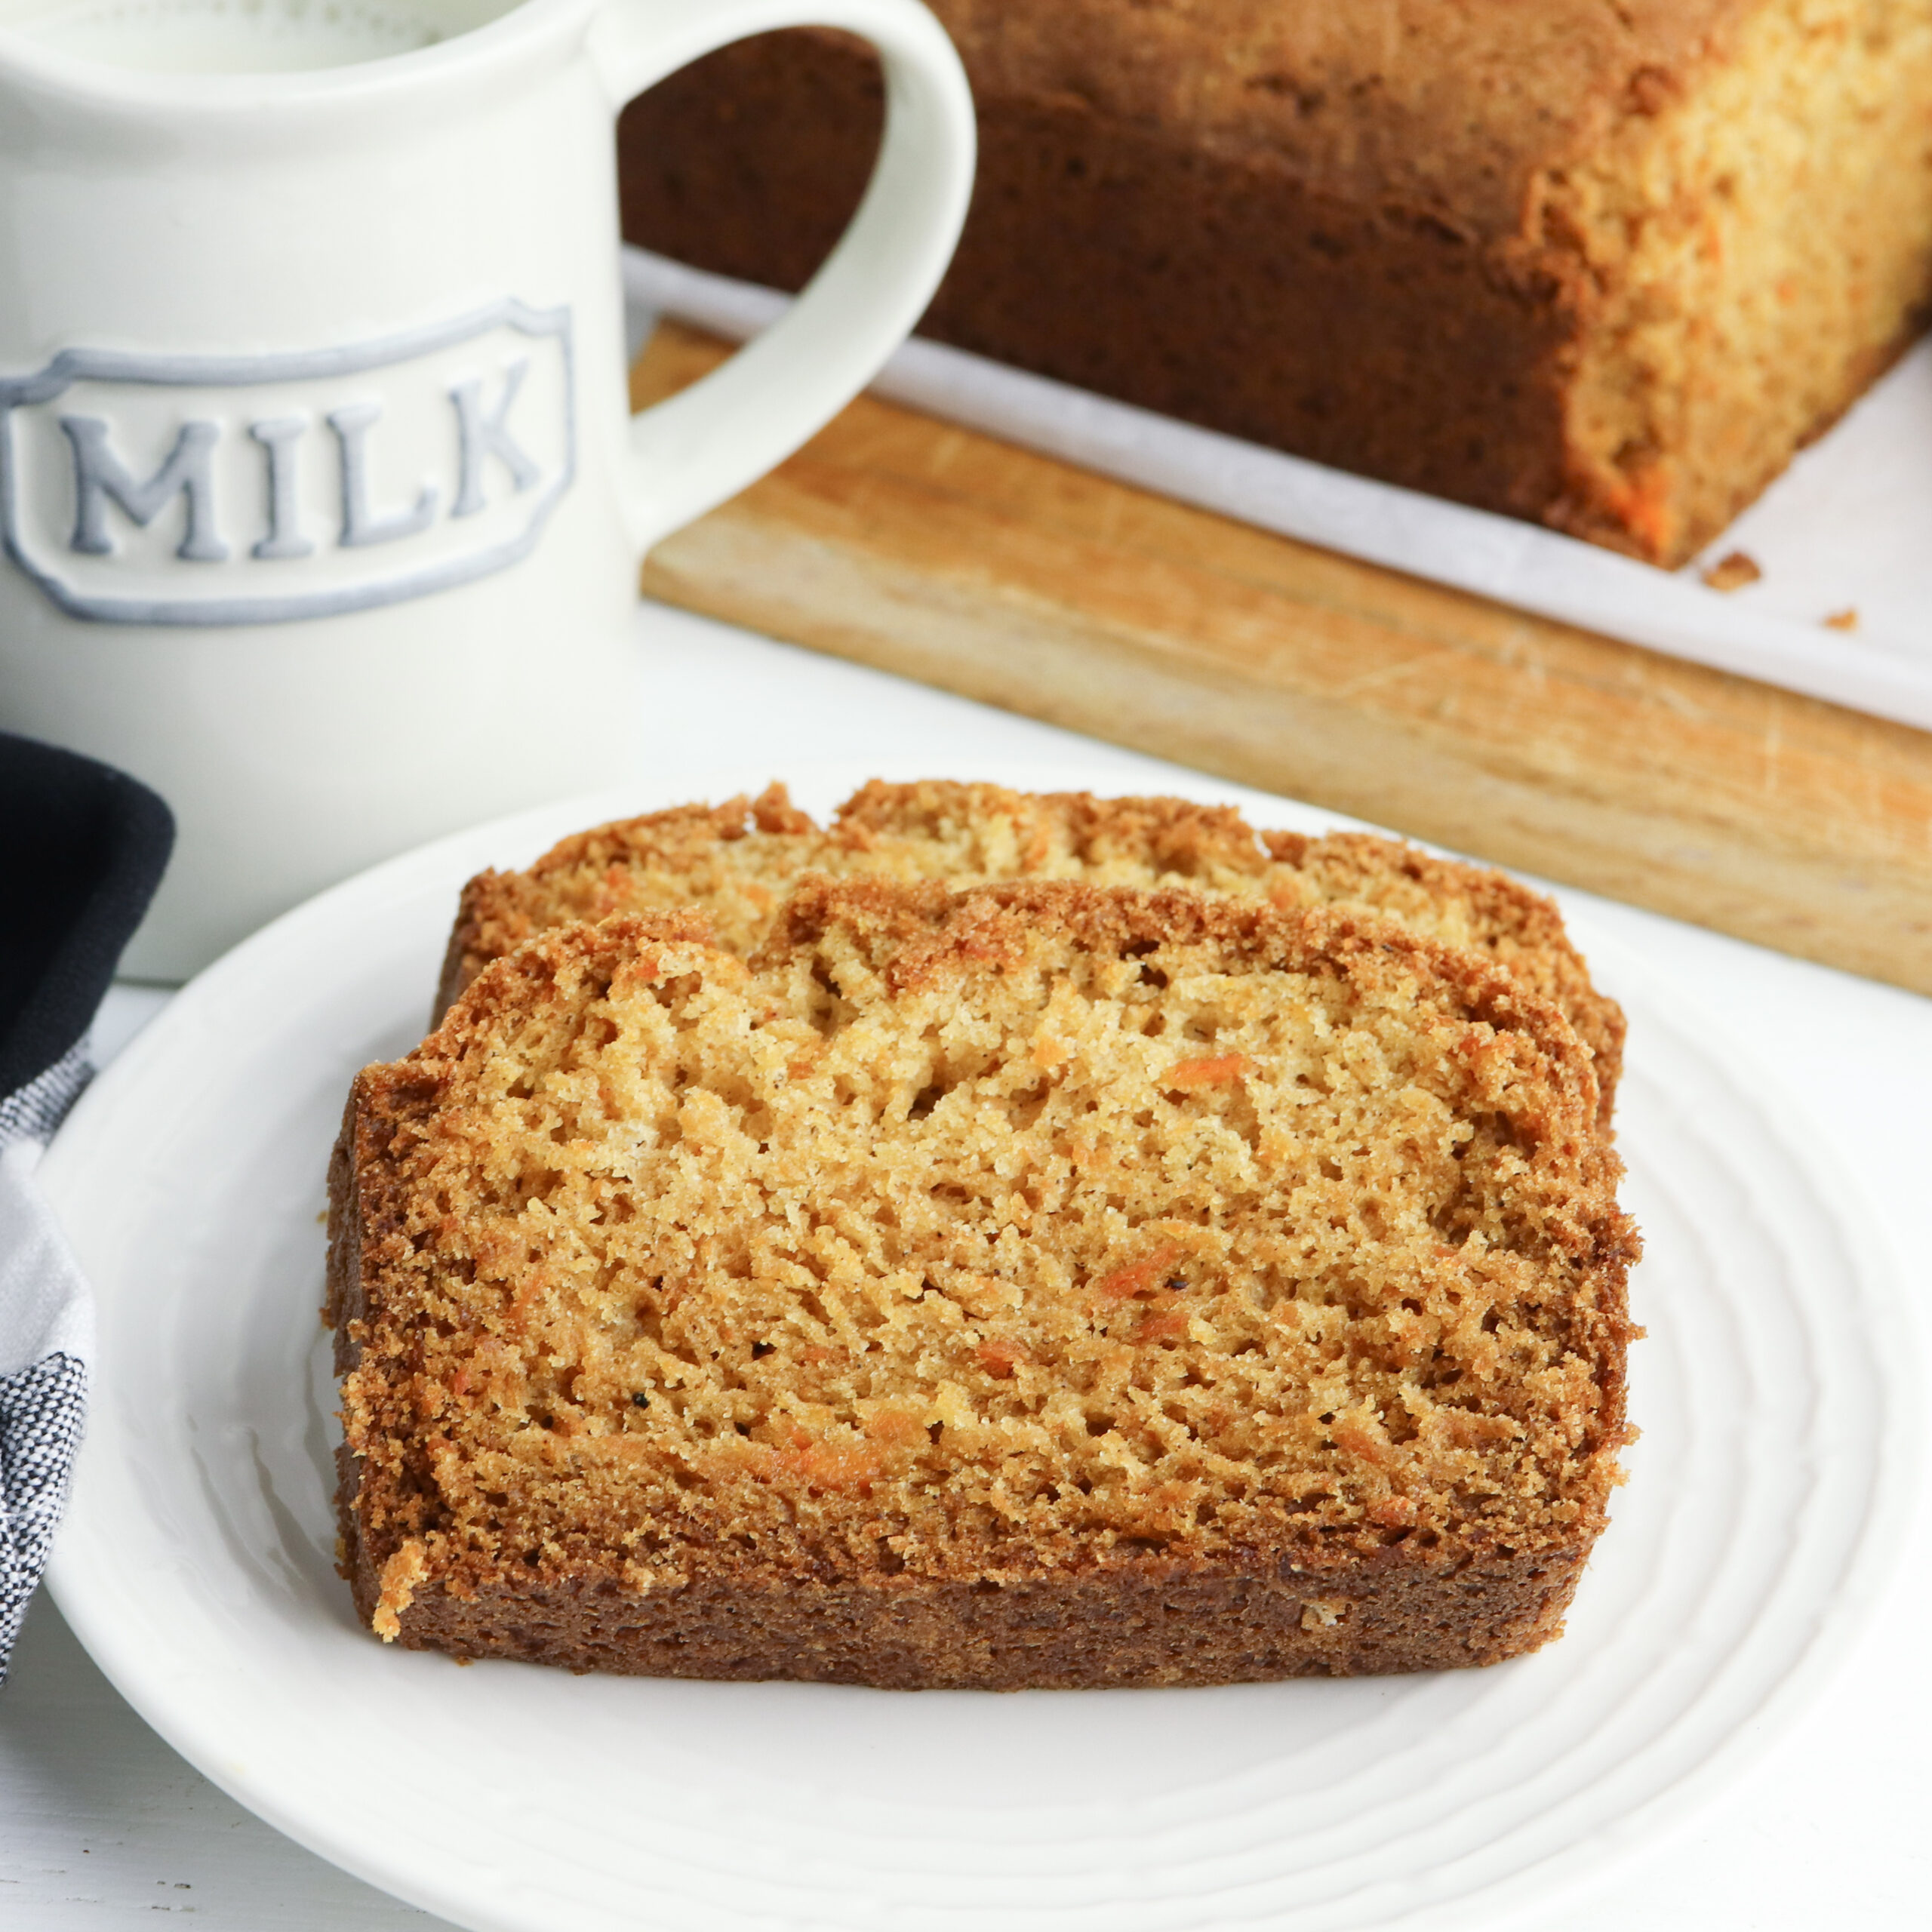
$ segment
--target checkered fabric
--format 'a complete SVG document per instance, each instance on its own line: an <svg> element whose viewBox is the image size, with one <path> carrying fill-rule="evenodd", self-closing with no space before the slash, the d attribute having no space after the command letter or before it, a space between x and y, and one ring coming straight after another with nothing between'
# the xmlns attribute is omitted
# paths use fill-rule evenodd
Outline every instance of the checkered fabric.
<svg viewBox="0 0 1932 1932"><path fill-rule="evenodd" d="M42 1148L91 1075L84 1045L74 1048L46 1072L0 1102L0 1683L59 1521L84 1423L92 1321L87 1287L35 1184L34 1171Z"/></svg>

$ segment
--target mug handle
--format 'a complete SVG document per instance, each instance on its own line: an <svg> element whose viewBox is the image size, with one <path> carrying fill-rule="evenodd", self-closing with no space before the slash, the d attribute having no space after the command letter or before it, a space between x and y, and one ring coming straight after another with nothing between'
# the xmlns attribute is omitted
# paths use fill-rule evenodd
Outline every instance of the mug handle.
<svg viewBox="0 0 1932 1932"><path fill-rule="evenodd" d="M614 118L635 94L704 54L749 35L800 24L842 28L871 42L883 60L888 106L884 141L870 183L851 226L786 317L698 383L632 417L624 497L628 528L638 552L734 495L803 444L863 387L916 324L946 269L965 215L976 155L976 126L970 90L956 52L936 20L917 0L608 0L589 26L587 49L610 94Z"/></svg>

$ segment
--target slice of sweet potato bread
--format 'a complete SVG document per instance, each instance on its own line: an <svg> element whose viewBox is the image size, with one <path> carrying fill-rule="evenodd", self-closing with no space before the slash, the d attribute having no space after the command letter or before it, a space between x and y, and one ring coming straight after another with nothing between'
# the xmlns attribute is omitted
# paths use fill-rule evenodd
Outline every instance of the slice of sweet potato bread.
<svg viewBox="0 0 1932 1932"><path fill-rule="evenodd" d="M789 890L808 872L968 884L1000 878L1066 878L1146 889L1172 885L1263 898L1283 910L1326 903L1374 909L1430 937L1486 952L1562 1008L1595 1057L1607 1124L1620 1069L1625 1023L1620 1008L1595 989L1553 903L1495 870L1432 857L1399 841L1363 835L1257 834L1237 811L1170 798L1098 798L1085 793L1031 794L992 785L930 780L899 786L872 781L841 806L831 828L822 829L775 785L755 800L686 807L593 829L563 841L525 872L481 873L465 888L445 964L438 1014L482 968L540 931L577 920L696 904L710 915L719 944L743 954L757 945Z"/></svg>
<svg viewBox="0 0 1932 1932"><path fill-rule="evenodd" d="M345 1382L340 1505L346 1567L361 1615L404 1644L641 1673L986 1687L1198 1683L1487 1663L1552 1637L1604 1516L1623 1435L1624 1279L1636 1238L1617 1205L1590 1060L1558 1011L1492 963L1369 918L1185 894L1021 883L968 891L817 881L794 896L750 964L706 940L695 921L629 915L554 931L488 968L415 1054L358 1077L332 1171L331 1305Z"/></svg>

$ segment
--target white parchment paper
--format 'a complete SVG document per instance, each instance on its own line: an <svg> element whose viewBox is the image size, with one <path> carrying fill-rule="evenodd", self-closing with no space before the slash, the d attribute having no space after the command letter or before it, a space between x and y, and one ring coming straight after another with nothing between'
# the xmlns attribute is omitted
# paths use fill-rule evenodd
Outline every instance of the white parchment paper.
<svg viewBox="0 0 1932 1932"><path fill-rule="evenodd" d="M1932 730L1932 341L1922 343L1688 569L1668 574L1542 529L1342 472L1014 370L949 346L915 340L900 349L872 386L878 394L1148 489L1244 521L1676 656ZM624 275L635 317L665 314L737 340L755 334L783 315L791 298L627 248ZM1704 564L1740 549L1762 570L1761 580L1727 595L1706 587L1698 573ZM1854 629L1828 627L1826 617L1855 613Z"/></svg>

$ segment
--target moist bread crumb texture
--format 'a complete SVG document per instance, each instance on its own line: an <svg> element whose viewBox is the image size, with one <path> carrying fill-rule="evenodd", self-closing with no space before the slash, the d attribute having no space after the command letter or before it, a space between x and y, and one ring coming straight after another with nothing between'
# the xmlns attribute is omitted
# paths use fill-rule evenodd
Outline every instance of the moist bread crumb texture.
<svg viewBox="0 0 1932 1932"><path fill-rule="evenodd" d="M1497 871L1434 857L1395 840L1359 834L1258 833L1235 809L1161 797L1099 799L1087 793L1026 794L994 785L928 780L897 785L873 780L849 798L823 829L776 784L755 799L688 806L601 826L563 840L525 872L481 874L466 886L444 970L438 1014L482 968L543 931L579 920L697 906L709 916L717 943L743 955L758 946L789 891L807 872L966 885L1001 878L1062 879L1144 889L1170 887L1260 899L1283 912L1321 904L1376 912L1426 935L1486 954L1562 1009L1594 1059L1606 1125L1620 1070L1624 1023L1620 1009L1596 990L1552 903Z"/></svg>
<svg viewBox="0 0 1932 1932"><path fill-rule="evenodd" d="M405 1644L654 1675L803 1678L906 1687L1174 1684L1486 1663L1553 1636L1617 1479L1632 1228L1618 1208L1590 1059L1558 1011L1491 962L1359 914L1057 881L946 888L817 878L792 894L749 961L711 941L695 915L625 915L552 930L485 968L416 1054L358 1078L332 1171L331 1300L345 1384L341 1504L347 1568L364 1618Z"/></svg>

